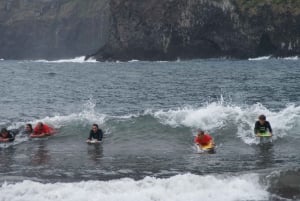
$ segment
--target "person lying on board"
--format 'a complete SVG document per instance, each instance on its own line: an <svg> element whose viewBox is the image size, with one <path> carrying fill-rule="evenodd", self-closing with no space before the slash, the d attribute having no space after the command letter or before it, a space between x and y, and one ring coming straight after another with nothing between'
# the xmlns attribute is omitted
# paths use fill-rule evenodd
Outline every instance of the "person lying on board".
<svg viewBox="0 0 300 201"><path fill-rule="evenodd" d="M32 124L28 124L30 123L26 124L24 130L20 133L23 135L29 136L34 133L34 131L32 127Z"/></svg>
<svg viewBox="0 0 300 201"><path fill-rule="evenodd" d="M261 115L258 117L258 121L256 121L254 131L255 135L259 137L260 136L264 134L270 133L269 134L271 137L272 135L272 129L270 124L267 120L266 122L266 117L265 115Z"/></svg>
<svg viewBox="0 0 300 201"><path fill-rule="evenodd" d="M30 134L30 137L33 138L39 138L53 135L54 133L54 129L51 127L41 122L38 122L34 129L32 134Z"/></svg>
<svg viewBox="0 0 300 201"><path fill-rule="evenodd" d="M89 136L86 142L89 143L97 142L101 142L103 138L103 132L99 127L97 124L93 124L92 126L92 130L91 128Z"/></svg>
<svg viewBox="0 0 300 201"><path fill-rule="evenodd" d="M10 131L5 128L4 127L1 131L0 136L0 142L13 142L15 139L14 134Z"/></svg>
<svg viewBox="0 0 300 201"><path fill-rule="evenodd" d="M194 141L196 144L197 145L201 147L206 146L211 144L213 148L214 145L214 142L212 137L207 133L203 132L205 131L199 130L198 131L197 135L194 140Z"/></svg>

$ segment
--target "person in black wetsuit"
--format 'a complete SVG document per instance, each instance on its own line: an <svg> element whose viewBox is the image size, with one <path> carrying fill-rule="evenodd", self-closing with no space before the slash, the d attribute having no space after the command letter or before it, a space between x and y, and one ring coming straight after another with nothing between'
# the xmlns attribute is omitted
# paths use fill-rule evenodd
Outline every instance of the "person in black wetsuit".
<svg viewBox="0 0 300 201"><path fill-rule="evenodd" d="M103 138L103 133L101 129L100 130L97 124L93 124L92 126L92 130L90 132L87 142L90 142L95 140L101 142Z"/></svg>
<svg viewBox="0 0 300 201"><path fill-rule="evenodd" d="M4 127L1 131L0 136L0 142L13 142L15 139L14 134L10 131L5 128Z"/></svg>
<svg viewBox="0 0 300 201"><path fill-rule="evenodd" d="M258 119L260 120L256 121L254 131L255 135L258 136L259 134L269 132L271 136L273 135L272 132L273 132L270 124L267 120L266 122L266 116L264 115L260 115Z"/></svg>

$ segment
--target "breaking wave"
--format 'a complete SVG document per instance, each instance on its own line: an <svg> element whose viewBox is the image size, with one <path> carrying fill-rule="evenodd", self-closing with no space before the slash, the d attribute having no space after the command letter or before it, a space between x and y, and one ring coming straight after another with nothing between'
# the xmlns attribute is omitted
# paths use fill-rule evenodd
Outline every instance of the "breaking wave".
<svg viewBox="0 0 300 201"><path fill-rule="evenodd" d="M108 181L90 181L74 183L52 183L43 184L38 182L26 181L14 184L3 184L0 189L1 199L13 201L19 200L26 201L37 200L42 201L63 200L67 201L82 200L102 200L113 201L117 200L130 201L134 200L153 201L183 201L181 200L198 201L200 197L201 200L212 201L256 200L268 200L269 194L264 186L259 183L259 176L255 174L229 177L207 176L201 176L189 174L177 175L170 178L162 179L151 177L147 177L141 180L137 181L128 178Z"/></svg>
<svg viewBox="0 0 300 201"><path fill-rule="evenodd" d="M52 61L48 60L36 60L35 62L53 63L93 63L98 62L94 59L91 59L91 58L87 60L85 60L85 56L79 56L81 57L76 57L71 59L67 59L55 60Z"/></svg>
<svg viewBox="0 0 300 201"><path fill-rule="evenodd" d="M286 57L282 59L289 60L298 60L300 58L297 56L294 56L290 57Z"/></svg>
<svg viewBox="0 0 300 201"><path fill-rule="evenodd" d="M279 59L288 60L299 60L299 56L282 57L279 57L277 58L270 55L271 56L265 56L254 58L250 58L247 60L252 61L257 61L266 60L273 59L277 59L281 60Z"/></svg>
<svg viewBox="0 0 300 201"><path fill-rule="evenodd" d="M278 111L272 111L259 103L248 106L240 106L224 103L223 101L210 103L200 107L187 107L165 110L147 110L143 112L119 116L109 115L96 111L96 105L92 100L85 103L81 112L68 115L58 115L50 117L46 117L29 122L15 122L8 126L8 129L16 129L22 127L26 123L30 123L35 124L40 121L45 122L53 126L57 129L72 127L75 125L80 126L80 129L88 129L92 123L97 123L103 127L109 133L112 127L116 128L122 126L119 122L123 122L128 128L130 133L140 133L139 136L144 134L137 131L142 127L147 131L151 132L153 126L162 130L169 129L170 132L177 128L182 128L189 132L191 138L196 129L200 128L209 132L214 136L218 136L220 140L228 137L242 140L245 144L256 144L260 142L255 136L253 131L255 122L260 114L265 114L272 125L274 135L273 139L276 140L284 137L299 138L298 131L300 128L300 107L293 104L289 105Z"/></svg>
<svg viewBox="0 0 300 201"><path fill-rule="evenodd" d="M270 122L272 123L274 135L274 139L281 138L295 132L300 128L300 106L290 105L279 111L271 111L259 103L249 106L244 106L227 105L223 103L217 103L215 102L199 108L187 107L174 110L160 111L153 112L154 117L158 118L162 124L169 125L173 127L178 127L183 126L196 129L199 128L209 131L213 131L225 129L229 127L236 131L235 135L243 140L246 144L258 143L258 141L255 137L253 132L255 121L260 114L265 114ZM296 137L300 137L300 136L293 136Z"/></svg>
<svg viewBox="0 0 300 201"><path fill-rule="evenodd" d="M271 56L261 56L263 57L251 58L247 59L250 61L254 61L267 60L271 58Z"/></svg>

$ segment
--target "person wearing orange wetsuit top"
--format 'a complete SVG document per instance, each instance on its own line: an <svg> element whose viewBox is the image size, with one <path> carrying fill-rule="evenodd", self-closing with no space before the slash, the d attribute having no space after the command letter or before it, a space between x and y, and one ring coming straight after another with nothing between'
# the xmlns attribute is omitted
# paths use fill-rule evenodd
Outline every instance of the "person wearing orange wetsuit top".
<svg viewBox="0 0 300 201"><path fill-rule="evenodd" d="M213 144L211 145L214 145L213 138L208 134L201 130L199 130L197 136L195 138L194 142L199 146L205 146L211 143Z"/></svg>
<svg viewBox="0 0 300 201"><path fill-rule="evenodd" d="M51 127L41 122L38 122L36 126L33 131L33 133L29 136L33 138L37 137L37 138L39 137L43 137L52 135L54 133L54 129Z"/></svg>

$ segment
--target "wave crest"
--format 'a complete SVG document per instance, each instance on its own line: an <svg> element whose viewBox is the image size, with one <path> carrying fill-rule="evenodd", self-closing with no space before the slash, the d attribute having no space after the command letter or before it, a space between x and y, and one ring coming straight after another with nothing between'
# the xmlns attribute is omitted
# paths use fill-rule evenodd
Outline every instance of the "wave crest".
<svg viewBox="0 0 300 201"><path fill-rule="evenodd" d="M24 181L20 183L12 184L3 184L0 189L0 193L3 200L21 200L25 201L38 200L42 201L63 200L67 201L82 200L121 200L125 201L129 200L158 201L180 201L182 200L197 201L201 198L201 200L225 201L242 200L268 200L269 194L264 187L259 184L259 178L256 174L231 177L220 178L213 176L200 176L189 174L179 175L164 179L149 177L139 181L135 181L132 179L123 179L108 181L91 181L75 183L65 183L43 184L38 182L28 181Z"/></svg>
<svg viewBox="0 0 300 201"><path fill-rule="evenodd" d="M209 131L213 131L225 129L225 127L232 127L232 130L236 130L236 136L240 137L246 144L258 143L258 141L255 137L253 131L255 122L260 114L265 114L273 126L274 139L280 138L292 133L299 129L300 123L300 106L290 105L279 111L271 111L261 104L258 103L251 106L240 106L230 105L223 102L217 103L215 102L199 108L188 107L171 110L166 111L162 110L154 112L148 111L147 113L152 113L154 117L158 119L162 124L169 125L173 127L178 127L183 126L195 129L200 128ZM298 135L293 137L299 137Z"/></svg>
<svg viewBox="0 0 300 201"><path fill-rule="evenodd" d="M81 57L76 57L71 59L67 59L55 60L49 61L51 60L35 60L35 62L51 63L93 63L98 62L94 59L91 59L85 60L85 56L79 56Z"/></svg>
<svg viewBox="0 0 300 201"><path fill-rule="evenodd" d="M120 116L109 115L96 111L96 103L91 99L84 104L81 112L68 115L58 115L35 120L29 123L35 124L40 121L53 125L55 128L59 129L65 126L70 127L70 125L77 125L81 126L81 129L85 129L93 123L97 123L104 126L107 131L111 129L107 127L115 126L119 126L119 120L125 123L130 120L130 133L135 133L135 129L139 129L137 124L142 124L146 127L156 123L158 127L168 126L173 129L176 128L185 127L192 130L192 132L199 128L210 132L211 134L219 136L223 140L228 134L231 137L239 138L247 144L259 143L259 140L255 136L253 131L255 122L260 114L265 114L273 127L274 140L288 136L288 137L299 138L296 131L300 129L300 106L290 105L279 111L272 111L261 104L258 103L250 106L239 106L226 103L222 100L219 102L213 102L201 107L188 107L173 109L152 111L154 110L147 110L143 112L135 114L128 114ZM8 127L10 129L19 128L25 124L25 122L17 122ZM156 120L149 124L149 118ZM132 119L136 119L140 121L132 121Z"/></svg>

